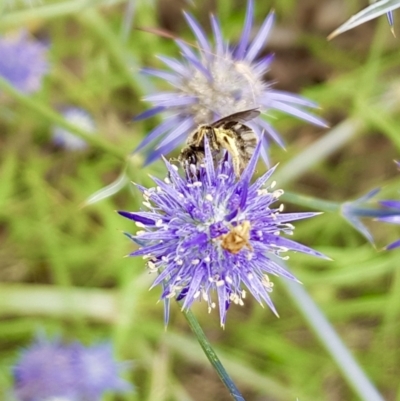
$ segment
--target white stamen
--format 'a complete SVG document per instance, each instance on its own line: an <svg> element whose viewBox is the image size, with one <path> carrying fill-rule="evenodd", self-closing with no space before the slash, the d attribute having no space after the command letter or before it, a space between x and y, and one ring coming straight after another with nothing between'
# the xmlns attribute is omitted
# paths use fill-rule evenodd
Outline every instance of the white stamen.
<svg viewBox="0 0 400 401"><path fill-rule="evenodd" d="M141 222L135 222L135 225L138 227L143 228L146 226Z"/></svg>
<svg viewBox="0 0 400 401"><path fill-rule="evenodd" d="M169 178L167 176L166 178L165 176L164 181L166 184L171 184L171 182Z"/></svg>
<svg viewBox="0 0 400 401"><path fill-rule="evenodd" d="M220 280L216 282L216 286L219 287L223 286L225 283L225 281L224 280Z"/></svg>
<svg viewBox="0 0 400 401"><path fill-rule="evenodd" d="M205 197L205 199L211 202L212 200L213 202L213 196L211 194L207 194Z"/></svg>
<svg viewBox="0 0 400 401"><path fill-rule="evenodd" d="M149 208L151 208L152 207L150 203L146 201L145 201L143 202L142 202L144 206L145 206Z"/></svg>
<svg viewBox="0 0 400 401"><path fill-rule="evenodd" d="M275 190L272 195L274 196L272 197L278 198L284 194L284 191L281 189L277 190Z"/></svg>
<svg viewBox="0 0 400 401"><path fill-rule="evenodd" d="M200 260L198 259L194 259L191 263L194 265L198 265L200 262Z"/></svg>

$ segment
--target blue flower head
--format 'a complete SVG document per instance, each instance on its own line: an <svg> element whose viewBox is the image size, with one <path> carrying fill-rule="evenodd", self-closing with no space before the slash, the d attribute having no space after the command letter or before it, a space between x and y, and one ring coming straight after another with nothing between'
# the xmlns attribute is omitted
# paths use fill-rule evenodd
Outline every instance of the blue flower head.
<svg viewBox="0 0 400 401"><path fill-rule="evenodd" d="M183 176L179 175L176 166L165 161L169 176L164 181L153 177L156 187L151 189L137 186L143 194L146 210L138 212L118 212L123 216L133 220L141 230L134 235L126 234L141 247L129 256L143 256L150 271L158 273L152 287L159 285L163 288L161 297L165 302L165 320L168 321L170 299L183 300L182 309L189 309L195 300L205 300L210 310L215 309L218 300L221 326L224 326L228 307L233 303L242 305L246 294L245 287L260 304L264 302L276 313L269 295L273 287L268 275L282 276L295 281L294 276L280 266L270 255L280 258L288 251L296 251L324 258L322 254L281 235L291 235L294 228L290 222L314 216L319 213L282 213L283 206L273 206L284 191L274 189L274 183L266 185L274 170L270 170L252 184L250 181L255 169L261 146L260 141L250 162L244 171L240 180L237 180L228 154L215 168L208 144L205 140L205 163L196 170L192 164Z"/></svg>
<svg viewBox="0 0 400 401"><path fill-rule="evenodd" d="M64 128L56 125L53 129L53 141L56 145L64 148L67 150L76 151L83 150L87 148L87 143L82 139L78 137ZM69 107L64 110L62 114L67 121L90 134L95 133L95 124L91 116L85 111L79 108L75 107Z"/></svg>
<svg viewBox="0 0 400 401"><path fill-rule="evenodd" d="M394 224L400 224L400 201L396 200L384 200L379 202L381 206L385 207L387 215L383 216L377 218L378 221ZM386 246L386 250L391 250L400 247L400 239Z"/></svg>
<svg viewBox="0 0 400 401"><path fill-rule="evenodd" d="M22 31L17 36L7 37L0 37L0 76L11 84L20 91L27 94L36 92L41 88L44 75L49 71L49 65L47 59L47 54L48 50L47 46L39 42L29 38L26 32Z"/></svg>
<svg viewBox="0 0 400 401"><path fill-rule="evenodd" d="M258 58L273 25L274 13L269 13L256 36L251 41L251 33L253 26L253 0L248 0L247 9L244 26L239 42L235 48L231 48L223 38L220 25L216 17L211 15L211 21L214 37L214 45L208 41L204 32L196 20L189 13L183 13L197 40L198 48L190 47L186 42L175 40L183 56L180 60L160 55L157 57L168 67L169 71L146 68L145 73L165 80L173 89L169 92L162 92L147 96L143 99L150 102L155 106L135 119L147 118L161 112L168 112L167 117L142 142L135 151L137 151L158 140L157 148L147 157L147 163L154 161L163 154L167 154L186 139L190 131L196 128L199 124L210 123L217 119L248 109L258 108L266 114L271 110L279 110L320 126L326 126L324 121L310 113L307 109L317 107L314 103L302 97L289 93L271 89L271 83L265 82L263 77L268 70L273 58L271 54ZM259 117L250 124L260 138L263 131L268 135L264 137L263 159L267 158L265 150L268 146L268 142L271 138L283 147L283 141L271 124Z"/></svg>
<svg viewBox="0 0 400 401"><path fill-rule="evenodd" d="M377 221L395 224L400 224L400 201L396 200L384 200L376 202L371 207L369 203L380 191L379 187L369 192L365 195L356 200L347 202L342 205L341 209L343 217L369 241L369 242L374 243L373 237L366 226L364 224L361 219L366 218L373 218ZM388 245L387 245L385 249L389 250L400 247L400 240L398 240ZM399 163L397 162L398 166L400 167Z"/></svg>
<svg viewBox="0 0 400 401"><path fill-rule="evenodd" d="M123 369L121 365L114 360L111 344L102 344L86 347L77 342L67 345L55 340L51 341L41 338L21 353L20 357L13 370L14 374L14 393L17 401L47 401L59 399L65 401L99 401L106 392L125 392L131 389L130 385L119 376Z"/></svg>

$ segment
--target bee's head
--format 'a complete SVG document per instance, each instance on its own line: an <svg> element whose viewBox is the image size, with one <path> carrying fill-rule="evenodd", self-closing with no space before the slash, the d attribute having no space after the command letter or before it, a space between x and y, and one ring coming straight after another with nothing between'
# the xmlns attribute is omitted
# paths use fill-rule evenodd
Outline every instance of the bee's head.
<svg viewBox="0 0 400 401"><path fill-rule="evenodd" d="M199 161L198 158L196 151L188 147L183 149L182 150L179 156L178 160L183 164L192 165L190 164L197 165L198 161Z"/></svg>
<svg viewBox="0 0 400 401"><path fill-rule="evenodd" d="M200 125L196 133L196 135L194 139L196 142L200 142L204 141L204 137L206 137L209 139L213 134L214 128L210 125Z"/></svg>

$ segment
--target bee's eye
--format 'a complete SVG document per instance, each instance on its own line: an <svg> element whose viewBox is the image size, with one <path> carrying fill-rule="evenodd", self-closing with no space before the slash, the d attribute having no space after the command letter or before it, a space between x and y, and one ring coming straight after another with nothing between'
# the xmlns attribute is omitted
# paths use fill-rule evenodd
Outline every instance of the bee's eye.
<svg viewBox="0 0 400 401"><path fill-rule="evenodd" d="M188 158L189 164L192 164L196 165L197 163L197 158L195 153L192 153Z"/></svg>
<svg viewBox="0 0 400 401"><path fill-rule="evenodd" d="M208 127L206 131L206 135L209 137L214 134L214 129L212 127Z"/></svg>

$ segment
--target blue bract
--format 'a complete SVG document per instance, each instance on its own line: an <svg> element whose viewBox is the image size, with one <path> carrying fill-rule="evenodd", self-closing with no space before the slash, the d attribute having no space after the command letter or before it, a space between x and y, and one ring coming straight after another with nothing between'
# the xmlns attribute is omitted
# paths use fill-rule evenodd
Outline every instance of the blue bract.
<svg viewBox="0 0 400 401"><path fill-rule="evenodd" d="M167 117L141 143L136 150L137 151L147 146L154 141L158 141L156 148L148 157L146 162L149 163L173 150L187 138L189 132L201 124L210 123L219 118L248 109L259 108L264 113L274 110L282 111L319 126L326 126L324 121L310 113L307 109L316 107L315 103L294 94L271 89L271 84L262 80L273 59L271 54L258 58L265 45L274 21L274 12L268 15L255 37L251 41L251 32L253 28L253 0L249 0L242 34L236 47L232 49L223 38L220 25L216 17L211 16L211 24L214 35L214 45L210 44L198 22L189 13L183 13L197 40L197 46L193 47L180 40L175 40L182 54L182 59L176 59L163 56L157 56L169 69L169 71L147 68L143 72L164 80L173 87L172 91L153 94L143 98L155 106L135 119L147 118L161 112L169 112ZM279 134L268 122L261 118L257 118L249 124L261 139L263 131L281 146L285 146ZM265 161L267 157L265 150L268 146L268 140L265 135L262 154Z"/></svg>
<svg viewBox="0 0 400 401"><path fill-rule="evenodd" d="M19 360L13 369L15 382L14 387L14 394L17 401L41 401L54 400L79 401L97 401L108 391L119 393L131 390L131 385L120 377L121 372L124 368L121 363L116 362L113 356L111 345L107 343L86 347L78 342L67 345L63 344L56 340L39 339L32 345L21 353Z"/></svg>
<svg viewBox="0 0 400 401"><path fill-rule="evenodd" d="M391 213L391 215L378 217L377 220L388 223L395 224L400 224L400 201L396 200L383 200L385 201L380 201L379 203L386 208L388 213ZM386 249L390 250L396 248L400 247L400 239L386 246Z"/></svg>
<svg viewBox="0 0 400 401"><path fill-rule="evenodd" d="M210 311L215 308L218 300L221 326L225 325L227 310L231 303L242 305L246 294L246 288L260 304L264 302L276 313L269 295L273 288L268 275L282 276L295 281L294 276L280 266L271 256L287 259L286 251L296 251L324 258L323 254L282 236L292 234L294 227L290 222L314 216L319 213L282 213L283 205L272 207L284 191L273 189L274 183L266 185L274 170L270 170L252 184L251 179L255 169L261 146L260 141L250 162L244 171L240 180L236 180L229 154L215 167L207 140L205 144L205 164L196 169L192 164L184 176L179 175L178 168L167 161L168 177L164 181L153 177L156 187L148 189L137 185L143 194L146 211L134 212L118 212L123 216L133 220L140 229L135 236L126 234L141 247L130 255L146 258L149 271L159 273L152 286L162 285L163 289L161 297L165 302L165 320L168 321L170 299L183 300L182 309L188 309L196 299L206 301Z"/></svg>
<svg viewBox="0 0 400 401"><path fill-rule="evenodd" d="M374 243L373 237L362 221L363 218L373 218L378 221L394 224L400 224L400 201L396 200L384 200L376 202L371 208L367 203L379 193L380 189L378 188L371 191L357 200L346 202L341 207L343 217L372 243ZM386 246L385 249L389 250L400 247L400 240L398 240ZM378 207L376 206L384 206L382 207Z"/></svg>
<svg viewBox="0 0 400 401"><path fill-rule="evenodd" d="M41 88L44 75L48 72L49 66L47 59L47 46L37 41L30 40L26 32L20 32L19 35L10 37L0 37L0 76L6 80L22 93L33 93L37 91Z"/></svg>

